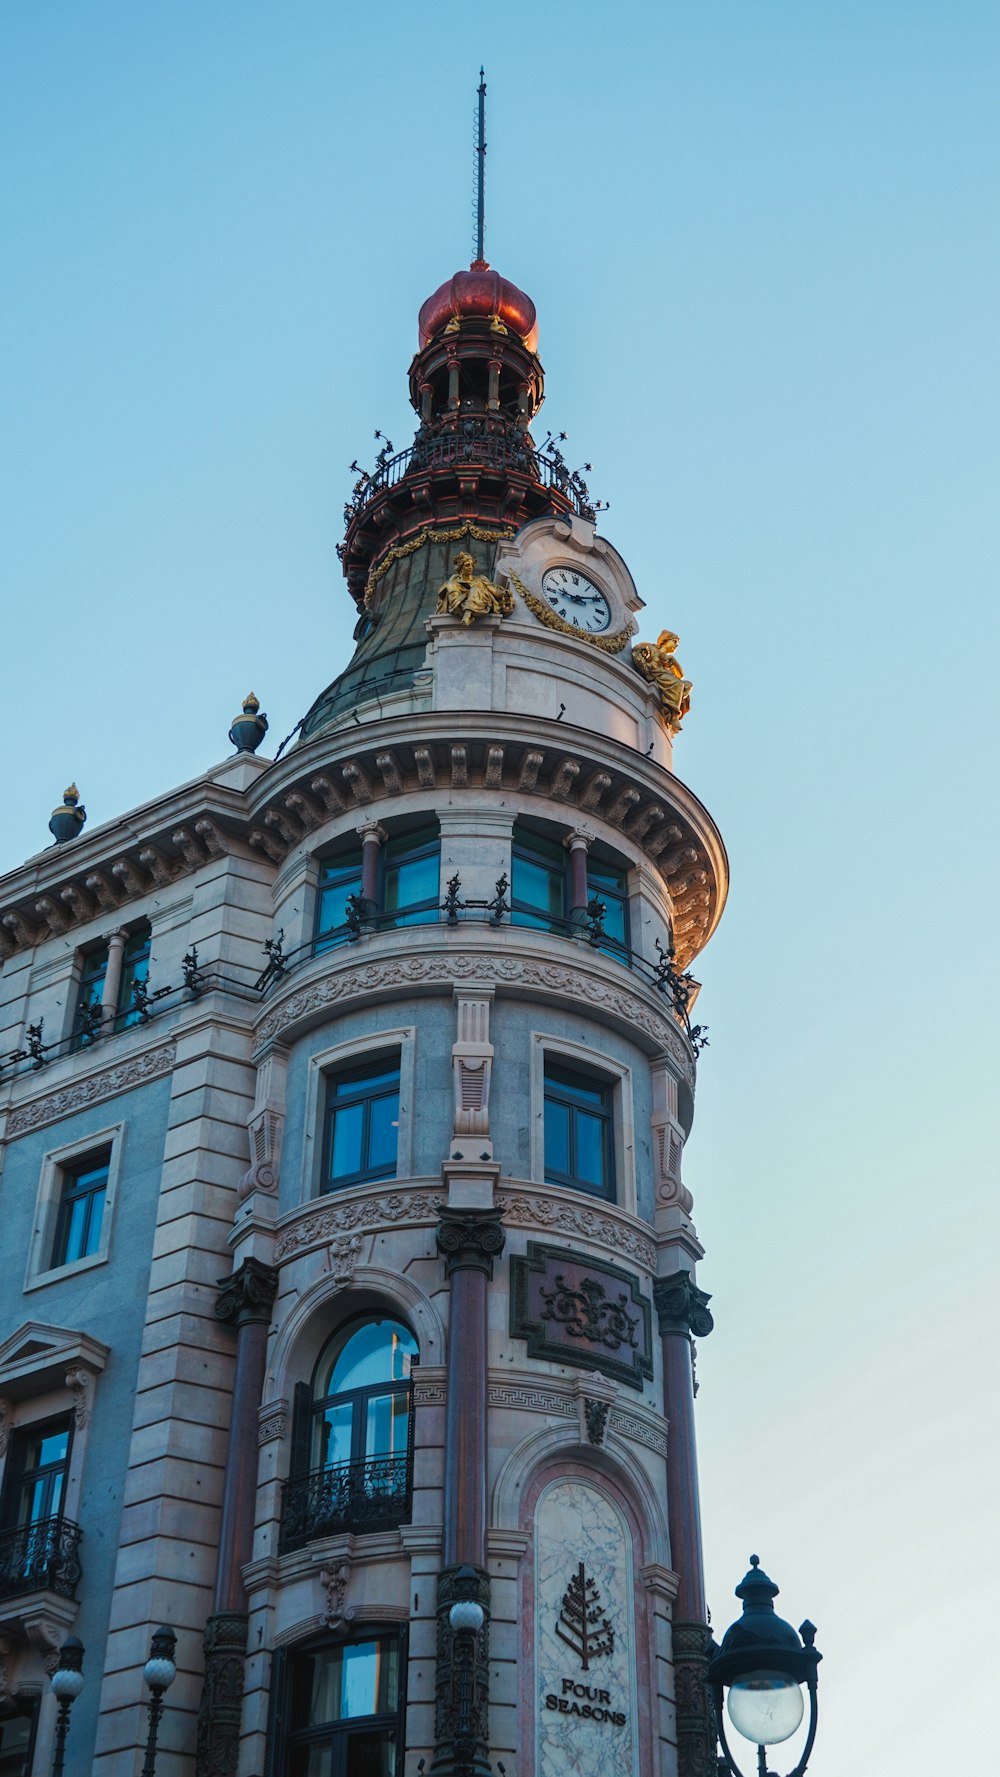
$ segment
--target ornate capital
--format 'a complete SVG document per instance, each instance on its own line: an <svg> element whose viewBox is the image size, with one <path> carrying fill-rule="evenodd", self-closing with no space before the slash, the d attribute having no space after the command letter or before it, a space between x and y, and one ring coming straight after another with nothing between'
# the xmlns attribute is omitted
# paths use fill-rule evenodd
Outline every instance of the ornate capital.
<svg viewBox="0 0 1000 1777"><path fill-rule="evenodd" d="M447 1276L451 1277L456 1269L467 1268L482 1270L488 1279L493 1279L493 1260L502 1253L505 1245L505 1236L498 1209L490 1208L482 1210L469 1210L458 1213L442 1210L437 1235L438 1250L445 1259Z"/></svg>
<svg viewBox="0 0 1000 1777"><path fill-rule="evenodd" d="M688 1272L680 1272L671 1277L654 1280L653 1295L661 1336L674 1335L703 1338L713 1331L714 1319L707 1305L711 1298L709 1294L698 1289Z"/></svg>
<svg viewBox="0 0 1000 1777"><path fill-rule="evenodd" d="M253 1257L247 1257L229 1279L220 1280L220 1289L215 1305L215 1317L232 1324L237 1328L255 1322L269 1323L278 1285L278 1271Z"/></svg>

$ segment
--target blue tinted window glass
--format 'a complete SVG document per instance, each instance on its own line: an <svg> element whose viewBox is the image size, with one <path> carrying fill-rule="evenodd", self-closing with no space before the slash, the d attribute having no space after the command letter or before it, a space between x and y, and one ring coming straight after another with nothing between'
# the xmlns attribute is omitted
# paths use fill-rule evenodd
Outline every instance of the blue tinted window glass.
<svg viewBox="0 0 1000 1777"><path fill-rule="evenodd" d="M545 1173L568 1173L570 1169L569 1138L569 1108L550 1099L545 1103L544 1118Z"/></svg>
<svg viewBox="0 0 1000 1777"><path fill-rule="evenodd" d="M397 1156L399 1096L397 1091L372 1100L369 1136L369 1150L366 1163L373 1169L395 1167Z"/></svg>
<svg viewBox="0 0 1000 1777"><path fill-rule="evenodd" d="M335 1178L360 1173L364 1164L364 1104L359 1102L334 1109L331 1150L331 1176Z"/></svg>

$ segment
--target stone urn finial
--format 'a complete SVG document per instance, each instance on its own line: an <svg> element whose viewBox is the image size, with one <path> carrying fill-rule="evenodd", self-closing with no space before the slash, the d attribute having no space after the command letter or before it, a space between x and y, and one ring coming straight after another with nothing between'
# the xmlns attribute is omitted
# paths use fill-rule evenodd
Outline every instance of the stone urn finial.
<svg viewBox="0 0 1000 1777"><path fill-rule="evenodd" d="M243 701L242 712L233 721L228 737L239 752L254 753L262 742L268 728L267 714L260 714L260 703L252 691Z"/></svg>
<svg viewBox="0 0 1000 1777"><path fill-rule="evenodd" d="M62 803L52 811L48 826L57 844L64 843L75 838L81 831L86 819L86 809L79 805L79 793L75 784L71 784L64 792Z"/></svg>

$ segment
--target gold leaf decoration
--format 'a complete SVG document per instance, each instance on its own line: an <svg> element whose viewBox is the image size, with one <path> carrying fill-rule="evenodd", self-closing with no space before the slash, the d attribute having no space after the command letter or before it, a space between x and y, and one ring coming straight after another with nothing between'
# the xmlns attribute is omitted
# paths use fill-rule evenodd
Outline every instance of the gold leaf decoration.
<svg viewBox="0 0 1000 1777"><path fill-rule="evenodd" d="M544 626L573 637L610 654L620 653L626 646L632 634L632 624L608 635L594 635L579 630L558 615L546 604L527 589L513 571L508 570L508 578L531 612Z"/></svg>

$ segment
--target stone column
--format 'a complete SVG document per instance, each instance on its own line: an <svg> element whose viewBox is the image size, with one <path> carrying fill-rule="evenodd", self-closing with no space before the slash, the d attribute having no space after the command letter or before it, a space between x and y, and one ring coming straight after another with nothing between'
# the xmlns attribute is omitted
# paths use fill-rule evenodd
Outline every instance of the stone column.
<svg viewBox="0 0 1000 1777"><path fill-rule="evenodd" d="M489 1720L489 1581L486 1559L487 1371L487 1300L494 1259L503 1251L505 1237L496 1207L443 1208L437 1236L438 1247L445 1259L450 1289L447 1364L443 1565L438 1582L437 1610L438 1620L434 1777L486 1777L491 1771L488 1752ZM472 1601L483 1610L482 1628L453 1631L450 1620L451 1608L460 1601Z"/></svg>
<svg viewBox="0 0 1000 1777"><path fill-rule="evenodd" d="M205 1628L205 1674L199 1715L196 1777L235 1777L238 1764L248 1617L241 1568L251 1558L257 1473L258 1417L265 1371L268 1330L278 1283L277 1270L249 1256L221 1287L215 1306L216 1318L237 1328L237 1349L223 1490L218 1562L212 1611Z"/></svg>
<svg viewBox="0 0 1000 1777"><path fill-rule="evenodd" d="M388 837L386 830L376 821L361 825L357 830L362 841L362 875L361 894L366 914L373 915L377 912L378 867L381 846Z"/></svg>
<svg viewBox="0 0 1000 1777"><path fill-rule="evenodd" d="M111 1034L117 1016L123 969L123 956L128 934L123 930L116 930L108 936L108 958L101 996L102 1025L106 1034Z"/></svg>
<svg viewBox="0 0 1000 1777"><path fill-rule="evenodd" d="M705 1338L715 1324L707 1305L711 1297L697 1288L687 1271L655 1280L653 1288L663 1355L664 1411L670 1425L667 1471L667 1499L672 1566L679 1580L672 1627L678 1754L678 1777L716 1777L716 1731L706 1676L711 1638L706 1609L695 1438L692 1334Z"/></svg>
<svg viewBox="0 0 1000 1777"><path fill-rule="evenodd" d="M575 924L583 924L586 919L589 896L587 869L588 851L594 835L584 829L577 829L570 833L563 842L569 851L570 873L570 919Z"/></svg>

